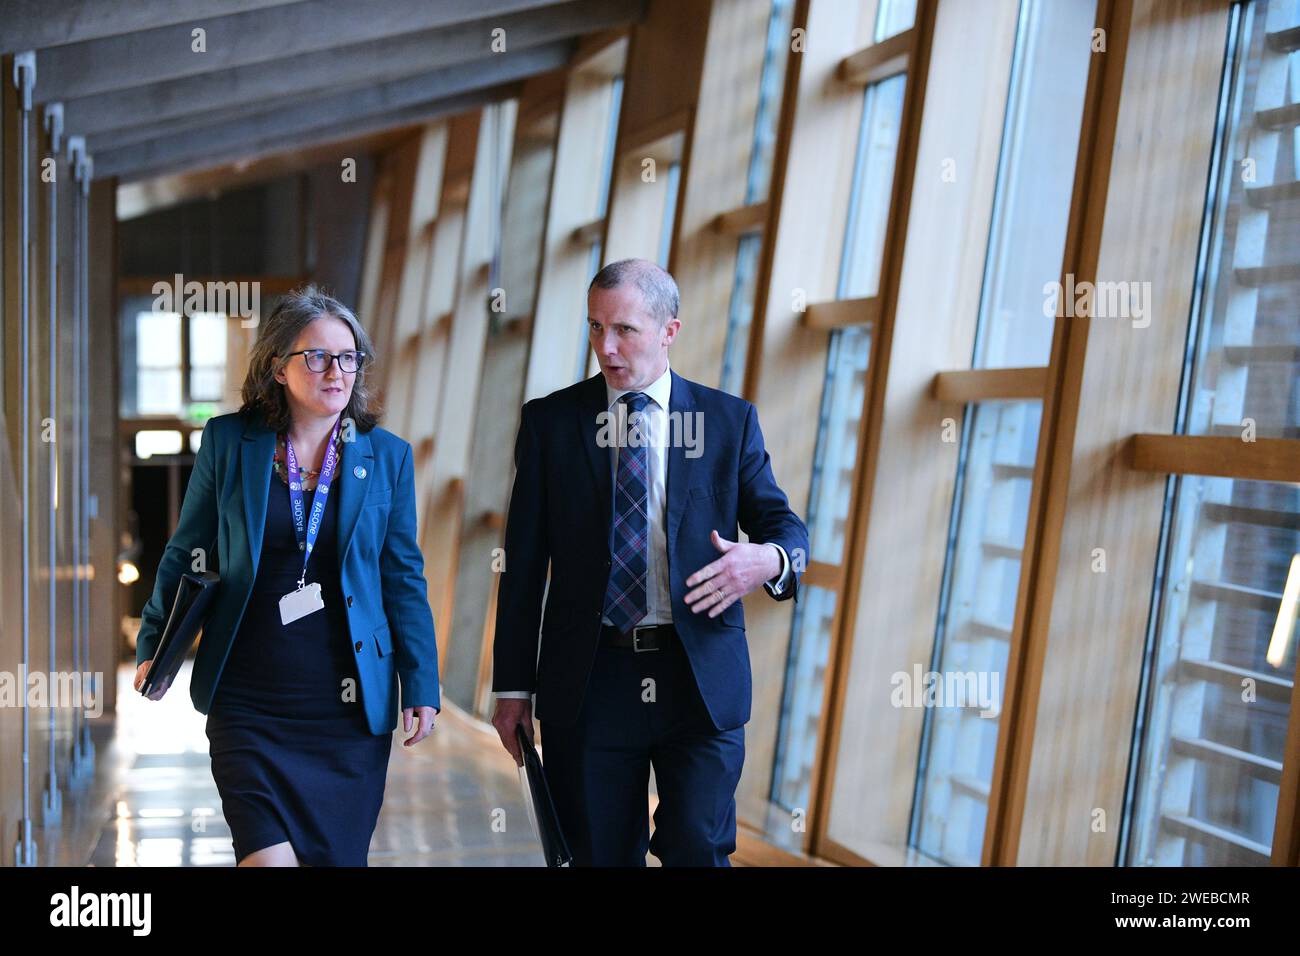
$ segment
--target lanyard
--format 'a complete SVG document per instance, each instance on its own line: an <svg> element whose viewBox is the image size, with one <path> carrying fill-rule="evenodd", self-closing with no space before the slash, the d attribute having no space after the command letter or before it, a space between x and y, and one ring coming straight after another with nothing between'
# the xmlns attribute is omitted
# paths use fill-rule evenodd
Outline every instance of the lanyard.
<svg viewBox="0 0 1300 956"><path fill-rule="evenodd" d="M335 441L342 417L336 422L331 433L314 497L309 520L304 529L304 501L297 459L289 435L285 435L287 469L291 508L296 534L300 547L304 552L302 573L298 581L299 590L304 586L307 565L317 537L338 456L336 450Z"/></svg>

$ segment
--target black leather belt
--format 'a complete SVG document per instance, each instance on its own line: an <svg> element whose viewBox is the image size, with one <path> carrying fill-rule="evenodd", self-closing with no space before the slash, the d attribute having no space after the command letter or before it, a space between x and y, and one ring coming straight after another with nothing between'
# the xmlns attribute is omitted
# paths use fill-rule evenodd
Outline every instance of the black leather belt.
<svg viewBox="0 0 1300 956"><path fill-rule="evenodd" d="M658 625L643 625L626 632L620 631L612 625L602 625L601 641L604 645L622 648L630 648L637 652L657 651L665 648L668 642L675 634L674 626L670 623Z"/></svg>

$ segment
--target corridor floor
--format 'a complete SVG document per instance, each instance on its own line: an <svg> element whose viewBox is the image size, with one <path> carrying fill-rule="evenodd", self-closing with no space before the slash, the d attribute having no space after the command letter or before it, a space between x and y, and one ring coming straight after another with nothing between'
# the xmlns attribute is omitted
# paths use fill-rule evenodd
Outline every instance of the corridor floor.
<svg viewBox="0 0 1300 956"><path fill-rule="evenodd" d="M123 667L117 675L119 709L111 730L96 728L95 778L74 794L66 794L63 825L47 844L42 863L101 866L233 866L233 847L210 770L204 716L195 711L189 699L188 663L163 701L147 701L131 689L132 669ZM526 816L518 773L493 732L445 708L432 735L413 748L403 748L401 727L395 732L383 807L371 845L370 866L543 866L542 852Z"/></svg>

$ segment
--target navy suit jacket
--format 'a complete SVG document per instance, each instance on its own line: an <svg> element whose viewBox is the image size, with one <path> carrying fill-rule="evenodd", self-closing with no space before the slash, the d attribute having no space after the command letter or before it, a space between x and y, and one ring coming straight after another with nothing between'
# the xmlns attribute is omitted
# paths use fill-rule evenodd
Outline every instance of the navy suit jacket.
<svg viewBox="0 0 1300 956"><path fill-rule="evenodd" d="M612 514L611 449L598 443L599 414L608 410L604 375L599 375L523 405L515 453L516 471L506 525L504 570L499 587L494 648L494 690L534 692L537 718L563 726L577 721L598 646L605 593L611 564L609 543ZM744 725L751 711L751 673L742 602L737 601L715 618L693 613L685 603L686 577L721 556L710 541L710 530L737 541L737 526L755 543L779 543L791 558L792 580L779 599L794 598L808 546L807 531L774 479L754 406L741 398L685 380L673 371L669 413L702 414L701 455L689 458L681 441L668 448L666 484L666 542L672 617L711 718L719 731Z"/></svg>
<svg viewBox="0 0 1300 956"><path fill-rule="evenodd" d="M402 707L440 706L436 639L416 531L413 459L410 443L378 426L369 432L355 431L353 441L344 441L330 495L338 494L338 549L342 588L366 716L372 734L391 733L397 724L399 678ZM177 526L160 561L153 592L144 609L137 641L137 663L153 658L182 574L192 569L193 549L209 549L216 538L220 584L199 644L191 682L191 698L199 712L208 713L224 665L252 591L262 545L276 435L259 417L233 413L214 417L206 423Z"/></svg>

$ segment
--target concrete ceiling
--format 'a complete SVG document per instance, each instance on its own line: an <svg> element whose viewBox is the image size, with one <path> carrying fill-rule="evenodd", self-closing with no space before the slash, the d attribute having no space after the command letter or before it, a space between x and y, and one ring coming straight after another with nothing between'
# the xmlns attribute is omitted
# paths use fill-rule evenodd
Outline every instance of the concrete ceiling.
<svg viewBox="0 0 1300 956"><path fill-rule="evenodd" d="M523 79L564 66L583 35L619 28L642 19L646 0L127 0L0 0L0 53L36 52L36 110L53 103L62 104L65 136L84 136L96 177L115 176L123 183L214 168L246 156L310 153L309 147L367 137L514 95Z"/></svg>

